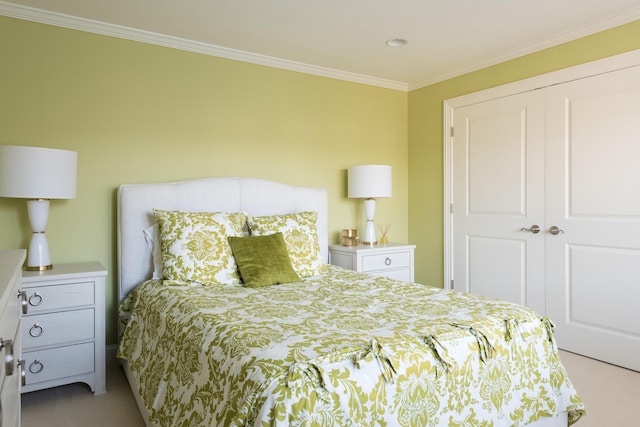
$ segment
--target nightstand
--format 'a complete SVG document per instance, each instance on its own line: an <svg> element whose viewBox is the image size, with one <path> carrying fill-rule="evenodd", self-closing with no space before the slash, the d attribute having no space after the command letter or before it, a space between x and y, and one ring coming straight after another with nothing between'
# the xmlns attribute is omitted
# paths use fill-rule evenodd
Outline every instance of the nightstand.
<svg viewBox="0 0 640 427"><path fill-rule="evenodd" d="M415 245L389 243L385 245L380 244L371 246L365 245L354 246L332 245L329 246L329 263L341 267L352 270L409 282L414 282L414 253Z"/></svg>
<svg viewBox="0 0 640 427"><path fill-rule="evenodd" d="M52 270L44 271L23 271L22 290L26 291L28 306L27 313L22 315L22 356L25 361L26 375L26 385L21 388L23 393L76 382L87 383L95 395L106 392L105 375L105 286L106 269L98 262L79 263L56 264Z"/></svg>

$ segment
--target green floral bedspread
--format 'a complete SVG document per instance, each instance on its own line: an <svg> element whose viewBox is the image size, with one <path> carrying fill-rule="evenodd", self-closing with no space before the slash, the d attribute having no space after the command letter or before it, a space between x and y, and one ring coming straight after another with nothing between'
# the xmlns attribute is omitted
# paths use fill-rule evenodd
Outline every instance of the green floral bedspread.
<svg viewBox="0 0 640 427"><path fill-rule="evenodd" d="M121 322L126 323L119 349L119 357L126 359L140 386L138 390L153 424L164 427L197 426L521 426L541 418L568 410L570 424L584 415L584 407L559 360L551 322L520 306L461 293L364 275L329 266L325 274L296 283L249 289L241 286L196 286L149 280L135 289L121 304Z"/></svg>

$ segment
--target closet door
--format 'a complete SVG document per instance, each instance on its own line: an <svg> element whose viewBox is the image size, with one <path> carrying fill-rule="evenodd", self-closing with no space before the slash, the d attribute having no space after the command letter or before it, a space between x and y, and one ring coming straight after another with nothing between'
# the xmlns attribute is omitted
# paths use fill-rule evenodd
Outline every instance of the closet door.
<svg viewBox="0 0 640 427"><path fill-rule="evenodd" d="M546 203L546 284L547 314L557 325L557 341L560 348L640 371L640 67L629 68L547 88ZM556 226L559 230L552 232L551 226Z"/></svg>
<svg viewBox="0 0 640 427"><path fill-rule="evenodd" d="M545 104L543 91L529 92L458 108L453 111L452 174L453 273L455 289L510 301L533 308L541 313L545 313L544 226L544 136Z"/></svg>

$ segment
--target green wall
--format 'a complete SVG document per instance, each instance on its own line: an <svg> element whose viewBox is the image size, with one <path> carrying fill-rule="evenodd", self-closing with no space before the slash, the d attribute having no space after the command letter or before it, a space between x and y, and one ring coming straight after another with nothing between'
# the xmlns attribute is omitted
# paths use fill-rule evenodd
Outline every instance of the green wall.
<svg viewBox="0 0 640 427"><path fill-rule="evenodd" d="M599 33L445 81L409 92L409 240L416 245L416 280L438 286L443 286L444 268L443 237L443 185L443 100L528 78L640 48L640 20L629 24Z"/></svg>
<svg viewBox="0 0 640 427"><path fill-rule="evenodd" d="M346 168L356 164L390 164L393 168L393 198L379 200L375 219L393 224L390 234L391 241L408 242L407 93L245 63L25 21L0 16L0 144L28 145L69 149L79 152L77 199L51 202L47 234L54 263L93 260L102 262L109 270L107 298L107 343L116 343L116 190L119 184L180 180L208 176L246 176L269 179L297 185L324 187L328 189L330 243L337 243L339 229L365 226L362 202L346 198ZM24 200L0 198L0 249L26 248L31 234Z"/></svg>

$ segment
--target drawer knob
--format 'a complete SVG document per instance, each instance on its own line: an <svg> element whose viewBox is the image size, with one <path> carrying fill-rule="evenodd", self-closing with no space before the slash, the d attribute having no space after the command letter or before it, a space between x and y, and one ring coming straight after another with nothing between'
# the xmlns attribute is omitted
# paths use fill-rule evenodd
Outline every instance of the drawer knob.
<svg viewBox="0 0 640 427"><path fill-rule="evenodd" d="M21 384L22 386L26 386L26 377L25 360L23 359L19 361L17 365L18 366L20 370L21 380Z"/></svg>
<svg viewBox="0 0 640 427"><path fill-rule="evenodd" d="M384 262L386 266L390 266L392 263L392 262L391 258L387 257L386 257Z"/></svg>
<svg viewBox="0 0 640 427"><path fill-rule="evenodd" d="M44 369L44 365L39 359L35 359L29 366L29 370L32 374L36 374L40 373Z"/></svg>
<svg viewBox="0 0 640 427"><path fill-rule="evenodd" d="M5 354L4 360L5 366L5 376L9 376L13 375L14 369L14 355L13 340L4 340L0 338L0 349L4 348Z"/></svg>
<svg viewBox="0 0 640 427"><path fill-rule="evenodd" d="M37 306L41 304L43 302L43 298L41 294L38 293L40 292L35 292L34 294L29 297L29 304L33 306Z"/></svg>
<svg viewBox="0 0 640 427"><path fill-rule="evenodd" d="M17 295L20 300L21 310L22 310L22 314L27 314L28 310L28 306L27 297L26 291L22 290L19 290Z"/></svg>
<svg viewBox="0 0 640 427"><path fill-rule="evenodd" d="M32 326L29 330L29 332L30 336L35 337L33 338L38 337L42 335L44 330L43 331L43 327L38 323L36 323L32 325Z"/></svg>

